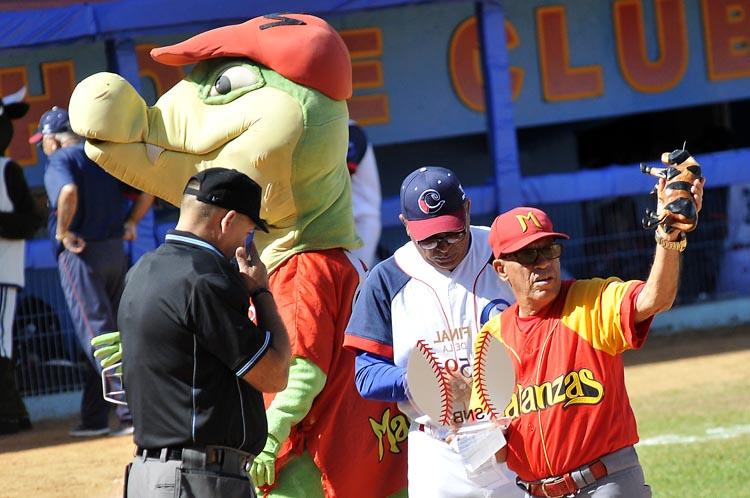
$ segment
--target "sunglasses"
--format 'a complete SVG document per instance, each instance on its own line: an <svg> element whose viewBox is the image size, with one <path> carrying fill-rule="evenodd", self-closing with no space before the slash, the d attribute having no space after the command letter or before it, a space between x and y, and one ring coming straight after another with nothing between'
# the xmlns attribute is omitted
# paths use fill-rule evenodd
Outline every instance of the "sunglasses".
<svg viewBox="0 0 750 498"><path fill-rule="evenodd" d="M562 252L562 245L558 243L554 243L548 246L537 248L527 248L501 256L500 258L515 261L523 265L530 265L536 263L541 256L548 260L556 259L560 257Z"/></svg>
<svg viewBox="0 0 750 498"><path fill-rule="evenodd" d="M450 245L458 242L464 239L466 235L467 231L463 229L463 231L450 234L438 237L431 237L416 243L424 250L432 250L438 247L438 246L442 241Z"/></svg>

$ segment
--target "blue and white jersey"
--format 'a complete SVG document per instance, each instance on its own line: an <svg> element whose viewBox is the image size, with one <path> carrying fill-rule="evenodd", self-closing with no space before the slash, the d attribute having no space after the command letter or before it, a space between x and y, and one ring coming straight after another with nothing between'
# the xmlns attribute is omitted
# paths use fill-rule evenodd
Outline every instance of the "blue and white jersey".
<svg viewBox="0 0 750 498"><path fill-rule="evenodd" d="M488 242L489 228L471 226L472 238L468 253L461 263L451 272L436 268L423 259L411 241L398 249L392 257L375 266L368 276L353 309L347 332L346 345L390 359L398 366L405 368L409 354L420 339L428 342L446 369L460 371L467 379L471 377L473 339L486 321L509 306L514 300L510 287L499 279L491 265L491 250ZM414 420L419 415L405 403L400 403L400 408ZM454 407L454 411L468 410L468 407Z"/></svg>

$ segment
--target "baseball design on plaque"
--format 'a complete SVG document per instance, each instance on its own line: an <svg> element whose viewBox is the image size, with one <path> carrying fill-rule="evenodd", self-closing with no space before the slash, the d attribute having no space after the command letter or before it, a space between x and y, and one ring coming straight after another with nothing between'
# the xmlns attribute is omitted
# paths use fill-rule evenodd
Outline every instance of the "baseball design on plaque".
<svg viewBox="0 0 750 498"><path fill-rule="evenodd" d="M452 406L452 400L449 376L447 372L442 366L434 352L427 342L419 339L410 354L407 363L407 370L406 374L409 400L420 413L428 416L432 422L438 425L447 426L451 420Z"/></svg>

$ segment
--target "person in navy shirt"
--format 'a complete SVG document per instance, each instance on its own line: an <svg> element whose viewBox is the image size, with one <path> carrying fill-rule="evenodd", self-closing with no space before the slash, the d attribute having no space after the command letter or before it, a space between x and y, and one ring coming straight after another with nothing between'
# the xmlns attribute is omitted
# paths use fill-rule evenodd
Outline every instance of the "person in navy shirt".
<svg viewBox="0 0 750 498"><path fill-rule="evenodd" d="M67 110L54 106L41 117L38 132L29 139L29 143L40 143L48 161L43 178L50 206L48 226L56 253L62 287L80 346L87 357L85 383L81 405L81 423L70 430L70 435L76 437L95 436L107 434L119 435L132 433L132 420L127 406L118 406L117 413L120 426L110 432L108 420L110 406L103 396L99 366L93 355L90 339L102 333L116 330L116 317L128 264L123 247L124 226L127 222L138 221L148 209L150 202L136 202L127 217L123 220L123 194L120 182L100 168L86 156L82 139L71 130Z"/></svg>

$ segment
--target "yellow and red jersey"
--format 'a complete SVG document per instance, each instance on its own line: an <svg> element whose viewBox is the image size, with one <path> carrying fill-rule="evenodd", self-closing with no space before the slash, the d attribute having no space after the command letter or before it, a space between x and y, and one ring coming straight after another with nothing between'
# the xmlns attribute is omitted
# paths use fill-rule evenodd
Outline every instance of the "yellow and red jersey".
<svg viewBox="0 0 750 498"><path fill-rule="evenodd" d="M518 304L513 305L485 325L477 341L489 333L504 344L514 363L516 385L511 400L504 410L504 416L513 418L508 433L508 466L524 480L533 481L563 474L613 451L636 443L638 439L636 423L626 391L621 351L642 347L652 319L636 324L634 320L636 299L645 283L638 281L621 282L618 278L564 281L559 296L541 315L522 318L518 316Z"/></svg>

